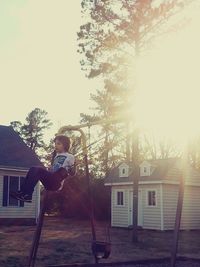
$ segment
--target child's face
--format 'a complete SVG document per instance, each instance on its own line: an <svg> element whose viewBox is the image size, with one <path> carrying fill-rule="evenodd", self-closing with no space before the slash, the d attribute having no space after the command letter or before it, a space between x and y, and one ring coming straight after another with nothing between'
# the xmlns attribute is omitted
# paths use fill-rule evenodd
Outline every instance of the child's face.
<svg viewBox="0 0 200 267"><path fill-rule="evenodd" d="M63 145L59 140L55 140L55 149L57 153L61 153L65 152L64 146Z"/></svg>

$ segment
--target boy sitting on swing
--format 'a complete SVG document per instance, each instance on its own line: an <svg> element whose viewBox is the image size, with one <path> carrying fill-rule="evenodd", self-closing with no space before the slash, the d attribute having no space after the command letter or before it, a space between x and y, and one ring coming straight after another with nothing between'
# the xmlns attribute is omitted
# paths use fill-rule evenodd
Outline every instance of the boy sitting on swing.
<svg viewBox="0 0 200 267"><path fill-rule="evenodd" d="M32 195L34 191L34 188L38 181L41 181L44 186L46 190L56 191L62 189L65 180L70 174L71 176L75 175L75 157L68 152L70 147L70 140L67 136L61 135L57 135L54 140L55 144L55 149L52 160L52 165L50 170L46 170L45 168L39 167L31 167L28 172L25 180L21 187L21 190L16 192L10 192L10 195L18 200L31 203L32 201Z"/></svg>

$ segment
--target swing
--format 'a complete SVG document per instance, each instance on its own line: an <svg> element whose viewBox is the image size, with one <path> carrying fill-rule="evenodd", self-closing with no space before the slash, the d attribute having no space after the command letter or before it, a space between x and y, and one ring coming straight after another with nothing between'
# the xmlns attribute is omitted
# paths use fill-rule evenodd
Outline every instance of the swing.
<svg viewBox="0 0 200 267"><path fill-rule="evenodd" d="M109 242L98 241L97 242L96 237L95 220L94 213L93 196L92 195L90 183L90 177L89 173L88 162L87 154L86 152L84 157L85 159L85 165L86 177L88 184L88 191L90 211L90 216L92 233L93 241L92 239L91 249L97 264L100 259L108 259L111 253L111 246L110 239L110 235L108 235L109 239ZM88 127L89 144L89 148L91 148L90 139L90 127Z"/></svg>
<svg viewBox="0 0 200 267"><path fill-rule="evenodd" d="M97 241L93 241L92 244L92 252L95 258L95 259L99 260L101 259L105 259L109 258L111 251L111 244L108 242Z"/></svg>
<svg viewBox="0 0 200 267"><path fill-rule="evenodd" d="M98 264L100 259L107 259L110 255L111 251L110 234L108 242L97 241L96 236L95 222L94 213L94 209L93 200L90 183L90 178L88 164L87 152L87 148L85 140L85 136L83 132L79 129L73 128L70 126L69 128L72 130L77 130L81 133L83 140L84 155L85 167L85 171L87 183L88 193L88 201L89 199L88 208L88 213L91 225L92 235L92 239L91 248L95 259L95 263ZM46 204L48 203L50 191L53 191L51 190L45 190L44 200L43 200L38 221L36 230L34 235L33 242L31 248L27 266L30 267L34 267L35 265L36 258L42 229L43 226L44 216L46 208ZM94 142L97 144L98 140Z"/></svg>

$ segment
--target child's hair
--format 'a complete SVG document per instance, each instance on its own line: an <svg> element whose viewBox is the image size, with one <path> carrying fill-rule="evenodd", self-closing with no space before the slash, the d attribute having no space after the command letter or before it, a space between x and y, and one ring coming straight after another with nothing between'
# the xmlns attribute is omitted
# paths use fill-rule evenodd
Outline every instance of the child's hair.
<svg viewBox="0 0 200 267"><path fill-rule="evenodd" d="M57 140L62 143L64 148L67 153L70 147L70 141L69 137L62 135L58 135L54 138L54 142ZM54 159L56 155L56 151L54 150L52 154L51 162L51 166L52 166Z"/></svg>
<svg viewBox="0 0 200 267"><path fill-rule="evenodd" d="M64 135L57 135L54 140L54 143L57 139L60 143L62 143L64 148L67 153L70 147L70 138Z"/></svg>

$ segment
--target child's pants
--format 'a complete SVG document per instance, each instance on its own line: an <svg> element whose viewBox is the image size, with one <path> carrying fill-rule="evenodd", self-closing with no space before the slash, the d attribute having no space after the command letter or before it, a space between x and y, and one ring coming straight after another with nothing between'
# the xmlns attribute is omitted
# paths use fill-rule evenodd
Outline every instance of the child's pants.
<svg viewBox="0 0 200 267"><path fill-rule="evenodd" d="M21 191L26 194L28 194L32 196L34 189L34 188L38 181L41 181L44 186L47 190L58 190L61 185L61 179L55 175L55 173L48 171L45 169L41 167L31 167L28 172L25 180L21 187Z"/></svg>

